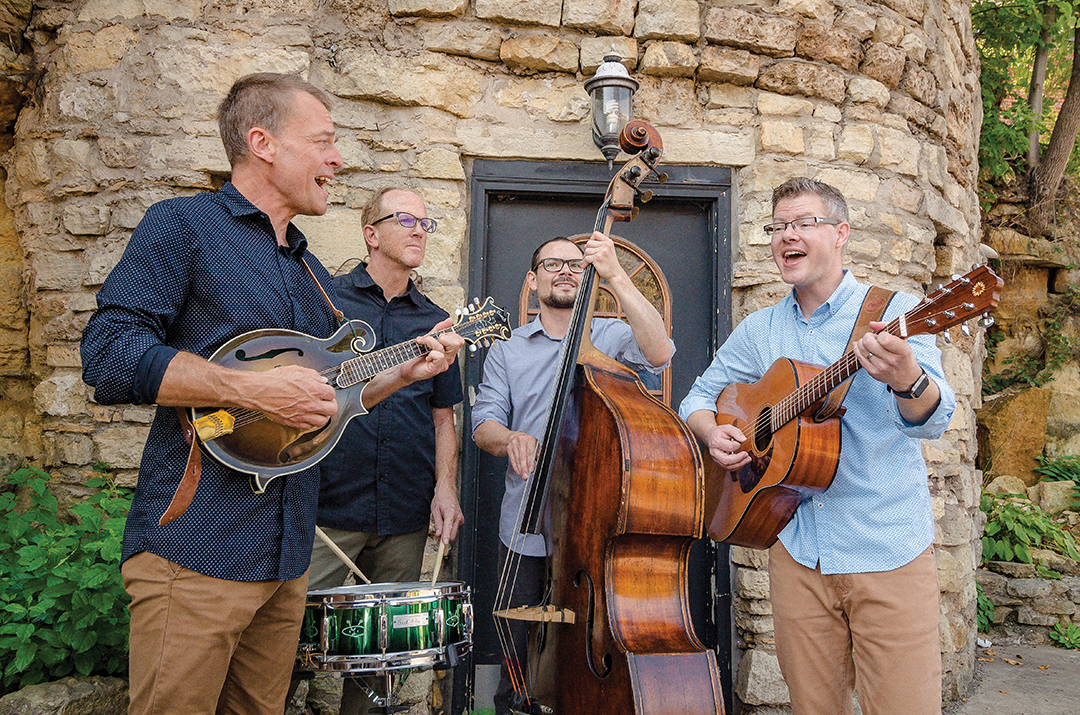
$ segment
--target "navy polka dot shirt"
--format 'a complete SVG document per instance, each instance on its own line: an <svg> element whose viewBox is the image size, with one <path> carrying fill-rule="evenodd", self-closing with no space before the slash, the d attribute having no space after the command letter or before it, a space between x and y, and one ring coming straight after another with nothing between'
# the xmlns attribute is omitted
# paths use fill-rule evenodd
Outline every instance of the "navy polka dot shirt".
<svg viewBox="0 0 1080 715"><path fill-rule="evenodd" d="M307 243L301 232L290 224L287 233L288 248L277 246L270 219L228 183L219 191L163 201L152 206L133 233L121 259L97 295L98 308L85 328L81 348L84 381L95 388L94 399L101 404L154 403L165 368L178 350L209 357L221 343L246 331L273 327L290 329L325 338L336 328L333 314L302 263ZM208 576L241 581L292 579L306 572L312 547L319 482L318 466L273 480L263 494L252 493L247 475L226 468L204 453L202 476L192 504L181 517L163 526L158 525L182 477L189 452L173 407L159 407L144 449L134 501L125 527L122 560L145 550ZM326 291L333 296L330 276L319 262L310 256L308 262Z"/></svg>

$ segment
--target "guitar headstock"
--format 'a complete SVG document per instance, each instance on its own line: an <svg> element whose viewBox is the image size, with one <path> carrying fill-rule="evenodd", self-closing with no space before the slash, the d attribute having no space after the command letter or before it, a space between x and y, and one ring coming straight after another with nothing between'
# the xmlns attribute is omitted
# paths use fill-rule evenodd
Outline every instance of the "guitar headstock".
<svg viewBox="0 0 1080 715"><path fill-rule="evenodd" d="M655 174L658 181L663 184L668 178L666 174L656 174L656 167L659 163L663 152L662 140L656 129L646 122L639 120L634 120L627 123L619 137L620 147L625 153L635 155L622 166L610 183L605 198L608 217L614 221L632 221L640 210L634 204L635 197L640 198L642 204L652 199L652 191L641 191L641 185L651 174Z"/></svg>
<svg viewBox="0 0 1080 715"><path fill-rule="evenodd" d="M458 317L452 329L469 344L470 350L475 351L478 345L489 345L495 340L508 340L511 336L510 316L509 312L495 304L492 298L488 297L481 305L477 298L467 307L457 311Z"/></svg>
<svg viewBox="0 0 1080 715"><path fill-rule="evenodd" d="M984 313L998 305L1004 281L987 266L980 266L928 295L921 304L901 317L899 335L904 338L917 334L934 334Z"/></svg>

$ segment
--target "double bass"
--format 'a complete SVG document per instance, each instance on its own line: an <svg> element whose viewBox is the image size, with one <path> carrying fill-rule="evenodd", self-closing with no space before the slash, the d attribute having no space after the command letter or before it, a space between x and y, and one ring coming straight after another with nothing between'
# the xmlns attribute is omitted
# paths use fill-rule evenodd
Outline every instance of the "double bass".
<svg viewBox="0 0 1080 715"><path fill-rule="evenodd" d="M553 712L557 715L593 715L599 712L644 715L724 715L722 691L714 654L699 641L691 624L687 579L689 549L702 532L704 509L703 460L692 432L670 407L655 399L633 371L593 347L589 335L599 281L591 264L582 275L550 398L548 415L523 503L520 532L545 535L547 546L548 583L544 603L510 609L500 599L516 576L513 551L502 574L495 618L536 621L527 664L508 662L525 713ZM619 136L622 150L635 155L611 181L594 229L608 234L614 221L629 221L636 215L635 196L650 197L639 186L655 169L663 152L659 133L644 121L631 121Z"/></svg>

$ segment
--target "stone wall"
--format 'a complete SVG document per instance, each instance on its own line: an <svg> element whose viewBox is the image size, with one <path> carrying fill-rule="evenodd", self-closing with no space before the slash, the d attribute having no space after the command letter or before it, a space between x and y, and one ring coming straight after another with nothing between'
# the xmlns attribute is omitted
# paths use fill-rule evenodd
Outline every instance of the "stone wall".
<svg viewBox="0 0 1080 715"><path fill-rule="evenodd" d="M28 98L2 150L6 208L0 208L0 268L6 277L0 321L0 376L6 396L0 412L0 448L38 460L75 492L95 462L106 461L132 482L152 410L145 407L102 407L91 402L79 376L78 341L99 287L147 206L160 199L218 187L229 173L213 120L214 107L235 77L255 69L300 73L336 96L335 117L346 166L333 186L329 216L297 220L328 267L363 253L358 209L379 185L405 180L418 188L441 227L421 271L427 292L447 309L464 302L469 244L467 178L473 158L597 161L582 84L614 46L640 84L634 112L661 130L667 162L730 166L735 172L733 301L736 321L784 293L760 227L769 216L770 189L790 176L815 176L839 187L850 199L853 231L847 261L859 278L917 294L976 263L980 236L975 157L980 113L976 56L967 3L960 0L227 0L35 0L24 37L28 71L3 70ZM944 356L946 374L959 395L957 414L945 437L925 445L938 530L946 695L952 699L966 691L974 668L975 567L980 528L973 414L983 353L980 332L969 338L956 333ZM760 554L736 549L739 638L744 650L736 692L751 712L781 708L787 699L774 667L767 583Z"/></svg>

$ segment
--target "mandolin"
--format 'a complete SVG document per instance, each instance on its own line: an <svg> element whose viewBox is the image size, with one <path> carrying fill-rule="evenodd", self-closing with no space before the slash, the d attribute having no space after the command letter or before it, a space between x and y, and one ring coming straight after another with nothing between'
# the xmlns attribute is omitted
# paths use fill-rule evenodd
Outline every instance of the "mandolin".
<svg viewBox="0 0 1080 715"><path fill-rule="evenodd" d="M707 531L714 540L755 548L769 548L803 501L831 486L840 457L840 412L822 420L818 411L831 391L862 368L852 350L848 350L838 361L825 368L786 358L778 359L758 382L750 385L736 383L726 387L717 398L716 424L730 424L739 428L747 437L740 450L750 452L751 462L736 471L722 470L714 464L706 486L706 517L711 519ZM997 306L1003 282L989 267L981 266L927 296L918 306L889 323L882 331L904 338L920 334L935 334Z"/></svg>
<svg viewBox="0 0 1080 715"><path fill-rule="evenodd" d="M240 408L191 408L191 418L198 438L206 452L225 466L251 475L251 485L254 493L262 493L273 478L303 470L318 463L338 442L349 419L366 414L361 398L365 386L376 375L429 352L429 348L411 340L374 351L375 337L371 328L362 320L345 322L330 338L321 339L296 331L281 329L264 329L247 332L225 343L210 357L210 361L232 369L251 371L266 371L280 366L295 365L318 370L337 391L338 413L320 428L309 431L284 426L269 419L261 412ZM481 305L475 305L462 311L452 327L432 334L437 336L449 331L458 333L474 350L478 344L511 338L509 313L496 305L490 297Z"/></svg>

